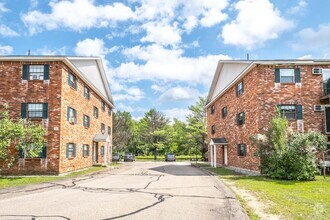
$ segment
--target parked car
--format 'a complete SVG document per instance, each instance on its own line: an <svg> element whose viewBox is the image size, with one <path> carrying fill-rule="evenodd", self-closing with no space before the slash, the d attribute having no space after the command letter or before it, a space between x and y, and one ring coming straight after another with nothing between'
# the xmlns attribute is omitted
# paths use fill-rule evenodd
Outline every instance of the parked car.
<svg viewBox="0 0 330 220"><path fill-rule="evenodd" d="M112 155L112 162L119 162L120 160L120 154L119 153L115 153L113 154Z"/></svg>
<svg viewBox="0 0 330 220"><path fill-rule="evenodd" d="M126 153L124 156L124 161L126 162L131 161L131 162L135 160L133 153Z"/></svg>
<svg viewBox="0 0 330 220"><path fill-rule="evenodd" d="M167 153L165 156L165 161L176 161L175 155L172 153Z"/></svg>

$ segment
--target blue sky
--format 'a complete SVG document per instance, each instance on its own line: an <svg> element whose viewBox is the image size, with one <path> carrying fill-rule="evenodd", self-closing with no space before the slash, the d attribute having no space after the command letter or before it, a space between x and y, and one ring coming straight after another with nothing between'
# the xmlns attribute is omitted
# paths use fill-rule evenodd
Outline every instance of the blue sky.
<svg viewBox="0 0 330 220"><path fill-rule="evenodd" d="M191 0L82 0L52 1L36 0L0 0L0 55L26 55L29 49L33 55L56 55L101 56L104 62L117 109L130 111L134 118L138 118L151 108L156 108L171 118L175 117L184 120L188 112L187 106L195 103L199 96L206 96L219 59L245 59L248 52L251 59L303 59L330 58L330 1L324 0Z"/></svg>

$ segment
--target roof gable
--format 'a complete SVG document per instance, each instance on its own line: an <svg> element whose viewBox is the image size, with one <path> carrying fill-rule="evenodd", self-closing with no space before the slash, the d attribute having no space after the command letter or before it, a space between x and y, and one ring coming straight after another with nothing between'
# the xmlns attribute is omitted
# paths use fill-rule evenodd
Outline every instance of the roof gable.
<svg viewBox="0 0 330 220"><path fill-rule="evenodd" d="M248 62L244 61L246 62L239 62L235 63L231 62L219 62L218 65L208 96L207 100L207 104L211 102L219 94L227 88L230 84L232 82L237 78L239 77L242 72L243 71L252 63L250 62L252 61Z"/></svg>
<svg viewBox="0 0 330 220"><path fill-rule="evenodd" d="M113 104L113 100L112 96L105 73L104 72L103 66L101 61L100 58L72 57L68 57L68 60L76 67L86 80L88 80L100 94L104 96L107 100Z"/></svg>

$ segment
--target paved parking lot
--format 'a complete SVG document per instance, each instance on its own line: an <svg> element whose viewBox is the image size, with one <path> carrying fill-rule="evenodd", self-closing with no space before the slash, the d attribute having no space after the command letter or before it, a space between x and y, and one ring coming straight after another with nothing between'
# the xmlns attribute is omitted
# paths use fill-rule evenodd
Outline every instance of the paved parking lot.
<svg viewBox="0 0 330 220"><path fill-rule="evenodd" d="M216 177L209 174L184 162L134 162L126 164L119 169L111 170L98 174L70 180L43 184L10 190L0 190L0 219L126 219L249 219L234 196Z"/></svg>

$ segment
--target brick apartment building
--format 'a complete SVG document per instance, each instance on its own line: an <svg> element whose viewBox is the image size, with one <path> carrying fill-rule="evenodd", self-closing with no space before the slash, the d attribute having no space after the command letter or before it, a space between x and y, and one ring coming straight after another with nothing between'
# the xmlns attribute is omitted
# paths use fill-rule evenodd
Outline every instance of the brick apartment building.
<svg viewBox="0 0 330 220"><path fill-rule="evenodd" d="M219 61L207 99L207 120L209 143L209 160L213 166L226 166L243 171L259 171L259 158L254 155L254 148L249 140L250 134L264 133L268 128L269 122L274 115L276 106L280 108L281 112L288 118L290 126L295 130L302 132L317 130L329 136L330 132L330 60L273 60L233 61Z"/></svg>
<svg viewBox="0 0 330 220"><path fill-rule="evenodd" d="M10 110L10 118L21 118L41 123L46 130L45 143L43 150L37 158L28 158L24 159L21 151L17 150L12 145L11 154L18 158L12 168L8 169L5 163L1 164L2 173L13 174L26 174L30 173L57 174L79 169L97 164L109 164L112 147L111 135L112 131L112 112L114 105L101 58L89 57L41 56L2 56L0 60L0 104L8 102Z"/></svg>

